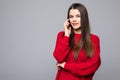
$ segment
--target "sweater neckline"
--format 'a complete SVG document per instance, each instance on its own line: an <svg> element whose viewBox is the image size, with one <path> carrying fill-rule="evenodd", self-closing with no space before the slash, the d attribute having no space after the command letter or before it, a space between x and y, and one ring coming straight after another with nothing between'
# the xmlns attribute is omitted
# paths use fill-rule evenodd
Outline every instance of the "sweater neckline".
<svg viewBox="0 0 120 80"><path fill-rule="evenodd" d="M74 33L75 38L77 39L81 38L82 34L76 33Z"/></svg>
<svg viewBox="0 0 120 80"><path fill-rule="evenodd" d="M73 34L76 36L81 36L83 34L75 33Z"/></svg>

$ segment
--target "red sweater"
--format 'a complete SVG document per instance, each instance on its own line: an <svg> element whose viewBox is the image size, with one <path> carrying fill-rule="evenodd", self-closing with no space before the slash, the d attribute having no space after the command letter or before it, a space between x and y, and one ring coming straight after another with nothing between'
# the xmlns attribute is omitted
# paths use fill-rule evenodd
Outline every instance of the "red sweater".
<svg viewBox="0 0 120 80"><path fill-rule="evenodd" d="M69 38L70 37L64 36L64 32L62 31L60 32L59 32L57 37L56 44L53 54L54 58L58 61L57 62L61 63L62 62L66 62L65 67L64 65L64 69L62 69L58 70L56 77L56 80L92 80L92 78L94 74L97 70L99 67L101 63L100 56L100 43L99 38L95 35L91 34L90 36L94 50L94 53L92 57L90 58L86 56L84 49L81 49L80 53L77 60L75 60L75 58L73 56L74 52L72 50L70 53ZM81 34L75 34L75 41L76 41L81 38Z"/></svg>

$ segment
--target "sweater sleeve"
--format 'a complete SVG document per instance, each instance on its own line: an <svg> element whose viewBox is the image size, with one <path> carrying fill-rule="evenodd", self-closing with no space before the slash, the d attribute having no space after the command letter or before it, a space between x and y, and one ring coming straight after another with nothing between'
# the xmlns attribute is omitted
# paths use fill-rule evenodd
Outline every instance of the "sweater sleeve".
<svg viewBox="0 0 120 80"><path fill-rule="evenodd" d="M58 61L56 62L64 62L66 57L68 54L70 50L69 43L69 37L65 36L64 37L64 32L59 32L57 36L56 44L53 54L54 58Z"/></svg>
<svg viewBox="0 0 120 80"><path fill-rule="evenodd" d="M99 67L101 63L100 54L100 42L98 37L97 36L93 38L95 40L92 41L94 50L94 54L91 58L87 58L89 59L85 62L79 63L67 63L67 61L64 67L65 69L76 75L83 76L88 75L94 73L95 73L95 72Z"/></svg>

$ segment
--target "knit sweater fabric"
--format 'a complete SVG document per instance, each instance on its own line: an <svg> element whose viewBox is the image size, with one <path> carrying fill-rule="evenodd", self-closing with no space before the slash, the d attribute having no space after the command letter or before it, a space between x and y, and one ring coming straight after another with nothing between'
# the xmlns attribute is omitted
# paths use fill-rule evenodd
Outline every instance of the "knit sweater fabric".
<svg viewBox="0 0 120 80"><path fill-rule="evenodd" d="M57 62L59 63L66 62L65 66L59 70L57 72L55 80L92 80L95 73L98 69L99 68L101 63L100 52L100 41L98 36L94 34L90 34L90 37L93 47L94 50L93 55L92 57L87 57L87 56L83 48L81 49L77 60L73 57L74 53L73 49L71 52L70 49L69 40L70 38L64 35L64 31L60 31L62 32L59 32L57 36L55 48L53 52L53 55ZM74 37L74 41L76 42L80 39L82 35L80 34L75 34Z"/></svg>

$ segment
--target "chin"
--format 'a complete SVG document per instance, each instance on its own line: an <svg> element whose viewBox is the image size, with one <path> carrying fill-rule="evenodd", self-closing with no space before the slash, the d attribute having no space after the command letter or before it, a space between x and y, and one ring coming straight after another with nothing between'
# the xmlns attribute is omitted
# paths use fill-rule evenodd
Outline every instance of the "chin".
<svg viewBox="0 0 120 80"><path fill-rule="evenodd" d="M81 27L73 27L74 31L75 29L76 31L81 29Z"/></svg>
<svg viewBox="0 0 120 80"><path fill-rule="evenodd" d="M73 29L74 29L77 30L75 29L80 29L80 27L73 27Z"/></svg>

